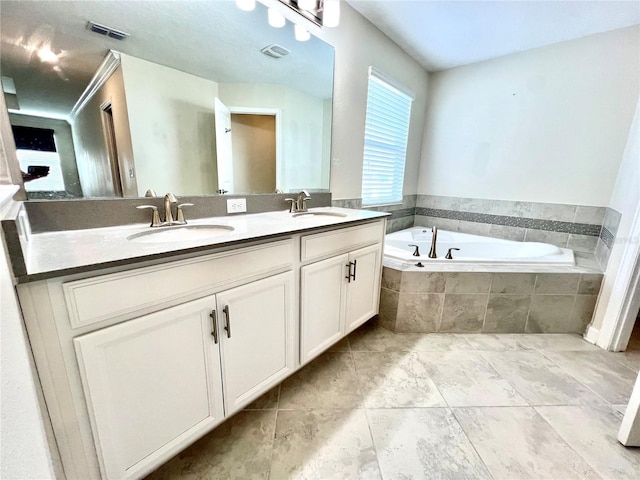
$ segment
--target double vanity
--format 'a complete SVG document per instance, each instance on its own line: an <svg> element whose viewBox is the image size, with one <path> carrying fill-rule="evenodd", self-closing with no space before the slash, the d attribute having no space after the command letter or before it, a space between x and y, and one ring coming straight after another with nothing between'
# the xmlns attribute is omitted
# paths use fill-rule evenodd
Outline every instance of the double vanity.
<svg viewBox="0 0 640 480"><path fill-rule="evenodd" d="M144 476L274 386L377 313L386 213L329 208L312 209L302 216L283 211L193 220L184 226L153 228L136 225L28 235L22 247L28 274L20 279L17 289L66 477L71 478L138 478Z"/></svg>

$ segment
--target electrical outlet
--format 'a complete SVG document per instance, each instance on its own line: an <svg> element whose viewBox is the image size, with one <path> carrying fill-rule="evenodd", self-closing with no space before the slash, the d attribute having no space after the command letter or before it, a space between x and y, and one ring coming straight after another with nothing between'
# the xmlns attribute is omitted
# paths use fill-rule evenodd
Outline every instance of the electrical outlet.
<svg viewBox="0 0 640 480"><path fill-rule="evenodd" d="M246 198L235 198L233 199L227 199L227 213L242 213L247 211L246 204Z"/></svg>

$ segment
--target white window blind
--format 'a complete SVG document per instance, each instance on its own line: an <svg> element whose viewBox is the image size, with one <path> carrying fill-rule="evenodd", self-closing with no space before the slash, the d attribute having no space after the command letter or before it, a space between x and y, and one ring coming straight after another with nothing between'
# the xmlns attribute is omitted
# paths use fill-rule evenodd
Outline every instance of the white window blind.
<svg viewBox="0 0 640 480"><path fill-rule="evenodd" d="M376 205L394 203L402 202L405 163L411 107L413 98L383 79L384 75L378 74L372 69L369 77L366 116L362 188L362 205Z"/></svg>

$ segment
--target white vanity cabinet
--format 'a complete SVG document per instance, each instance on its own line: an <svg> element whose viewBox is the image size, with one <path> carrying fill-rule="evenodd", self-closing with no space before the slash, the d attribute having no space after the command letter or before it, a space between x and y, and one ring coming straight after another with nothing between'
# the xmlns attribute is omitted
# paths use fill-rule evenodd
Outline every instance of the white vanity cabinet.
<svg viewBox="0 0 640 480"><path fill-rule="evenodd" d="M75 338L78 361L99 457L107 478L135 477L146 470L149 464L207 431L261 393L280 382L293 371L293 343L291 334L293 273L288 272L251 283Z"/></svg>
<svg viewBox="0 0 640 480"><path fill-rule="evenodd" d="M385 219L368 217L364 223L316 227L315 231L284 234L261 241L249 241L238 246L223 245L213 250L195 251L165 260L157 255L136 263L27 282L16 286L65 476L71 480L141 478L197 440L228 417L285 379L301 366L377 313Z"/></svg>
<svg viewBox="0 0 640 480"><path fill-rule="evenodd" d="M226 415L230 415L246 405L250 401L277 384L294 371L294 358L297 348L294 333L294 317L293 308L294 276L291 271L217 294L217 312L222 364L225 410Z"/></svg>
<svg viewBox="0 0 640 480"><path fill-rule="evenodd" d="M224 418L223 393L218 345L211 339L212 320L209 316L215 307L215 297L210 296L78 337L74 339L84 388L99 457L107 478L123 478L145 469L145 464L168 452L185 445L201 432L209 430Z"/></svg>
<svg viewBox="0 0 640 480"><path fill-rule="evenodd" d="M300 360L303 364L311 360L347 334L378 313L384 222L379 222L302 237L302 261L310 262L301 268L301 343ZM345 249L349 252L335 255ZM329 256L324 260L312 261ZM356 247L369 244L361 249Z"/></svg>

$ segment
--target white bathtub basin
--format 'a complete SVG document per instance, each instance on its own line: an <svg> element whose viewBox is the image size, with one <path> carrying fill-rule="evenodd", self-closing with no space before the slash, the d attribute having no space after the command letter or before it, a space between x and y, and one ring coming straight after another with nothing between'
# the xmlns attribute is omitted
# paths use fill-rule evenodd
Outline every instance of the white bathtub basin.
<svg viewBox="0 0 640 480"><path fill-rule="evenodd" d="M575 265L573 250L558 247L550 244L535 242L521 242L441 230L438 231L436 253L438 258L432 259L428 257L432 236L430 228L420 226L386 235L384 256L395 261L414 264L419 261L423 263L435 263L524 264L557 265ZM449 260L444 258L449 248L457 248L461 250L452 252L453 259ZM420 256L412 256L415 248L408 245L418 245Z"/></svg>

